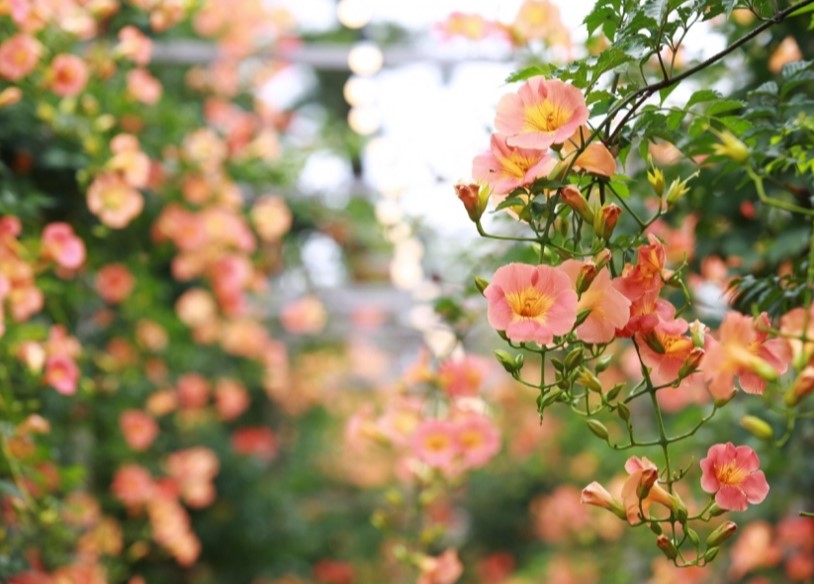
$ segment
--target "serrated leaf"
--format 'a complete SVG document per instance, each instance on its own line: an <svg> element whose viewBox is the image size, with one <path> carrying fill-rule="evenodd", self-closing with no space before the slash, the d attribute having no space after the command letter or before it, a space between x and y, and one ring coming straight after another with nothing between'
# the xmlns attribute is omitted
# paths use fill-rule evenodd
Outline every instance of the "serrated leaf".
<svg viewBox="0 0 814 584"><path fill-rule="evenodd" d="M793 78L802 71L808 70L811 66L813 62L799 60L801 61L795 61L785 64L782 69L781 74L782 79L789 80Z"/></svg>
<svg viewBox="0 0 814 584"><path fill-rule="evenodd" d="M586 26L589 35L591 35L600 27L607 38L612 41L620 20L620 16L608 2L604 3L598 2L591 13L588 14L583 21Z"/></svg>
<svg viewBox="0 0 814 584"><path fill-rule="evenodd" d="M750 95L757 94L778 95L778 85L773 81L769 81L762 84L750 93Z"/></svg>
<svg viewBox="0 0 814 584"><path fill-rule="evenodd" d="M643 7L643 10L646 15L654 19L657 23L661 23L666 15L668 7L668 3L667 0L646 0Z"/></svg>

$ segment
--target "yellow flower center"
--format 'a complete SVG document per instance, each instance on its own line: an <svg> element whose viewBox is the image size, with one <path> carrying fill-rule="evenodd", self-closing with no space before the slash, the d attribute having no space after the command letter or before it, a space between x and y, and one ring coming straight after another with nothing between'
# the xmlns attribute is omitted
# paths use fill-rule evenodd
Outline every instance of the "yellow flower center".
<svg viewBox="0 0 814 584"><path fill-rule="evenodd" d="M435 434L427 437L425 441L425 446L429 451L436 452L442 452L448 448L450 442L449 437L443 434Z"/></svg>
<svg viewBox="0 0 814 584"><path fill-rule="evenodd" d="M573 112L547 99L539 103L525 109L525 130L536 132L553 133L567 122Z"/></svg>
<svg viewBox="0 0 814 584"><path fill-rule="evenodd" d="M460 442L465 449L472 449L477 447L483 444L483 435L479 432L470 430L470 431L463 431L459 437Z"/></svg>
<svg viewBox="0 0 814 584"><path fill-rule="evenodd" d="M517 317L524 319L539 319L544 318L553 303L553 299L548 296L542 294L535 288L530 287L518 292L508 293L506 296L507 303Z"/></svg>
<svg viewBox="0 0 814 584"><path fill-rule="evenodd" d="M520 179L524 178L529 168L534 164L533 160L516 152L512 152L509 157L500 157L499 162L503 170L503 174L515 178Z"/></svg>
<svg viewBox="0 0 814 584"><path fill-rule="evenodd" d="M724 465L715 469L715 473L718 480L721 484L732 486L741 484L746 478L748 474L744 469L740 467L734 462L729 462Z"/></svg>

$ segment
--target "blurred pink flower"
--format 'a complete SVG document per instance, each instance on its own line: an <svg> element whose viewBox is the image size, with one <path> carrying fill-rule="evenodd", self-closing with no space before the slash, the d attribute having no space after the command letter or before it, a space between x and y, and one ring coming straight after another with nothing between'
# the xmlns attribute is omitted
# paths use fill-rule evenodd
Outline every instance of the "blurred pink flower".
<svg viewBox="0 0 814 584"><path fill-rule="evenodd" d="M138 101L146 105L155 105L160 100L163 90L162 86L159 80L154 77L145 69L141 68L137 68L129 72L126 77L127 89L128 94Z"/></svg>
<svg viewBox="0 0 814 584"><path fill-rule="evenodd" d="M150 38L142 33L139 29L131 25L127 25L120 30L118 35L119 43L115 49L115 53L131 60L137 65L144 66L148 64L150 60L152 52L152 42Z"/></svg>
<svg viewBox="0 0 814 584"><path fill-rule="evenodd" d="M127 443L134 451L142 451L147 449L153 442L159 433L159 429L158 425L152 417L140 410L131 409L123 412L119 418L119 425Z"/></svg>
<svg viewBox="0 0 814 584"><path fill-rule="evenodd" d="M496 426L486 417L479 415L469 415L454 422L457 442L460 454L465 465L470 468L476 468L484 466L500 450L500 433Z"/></svg>
<svg viewBox="0 0 814 584"><path fill-rule="evenodd" d="M472 168L472 175L474 179L490 185L495 195L505 195L518 188L530 184L539 178L547 176L556 165L557 161L544 150L518 148L507 145L507 136L493 133L490 144L490 151L474 158Z"/></svg>
<svg viewBox="0 0 814 584"><path fill-rule="evenodd" d="M119 134L110 141L110 148L114 155L107 163L106 168L119 172L128 184L135 188L143 188L147 186L149 181L151 164L149 158L141 149L138 139L130 134Z"/></svg>
<svg viewBox="0 0 814 584"><path fill-rule="evenodd" d="M78 368L74 361L70 357L63 355L55 355L48 358L45 363L44 382L63 395L72 395L76 392L78 379L80 373Z"/></svg>
<svg viewBox="0 0 814 584"><path fill-rule="evenodd" d="M758 470L760 462L754 450L744 445L735 447L732 442L711 446L706 457L699 462L702 470L701 486L704 491L715 495L715 502L723 509L737 511L745 511L749 504L757 504L763 501L769 492L769 486L763 472Z"/></svg>
<svg viewBox="0 0 814 584"><path fill-rule="evenodd" d="M215 404L220 418L225 421L231 421L238 417L249 407L251 400L246 388L240 383L232 379L222 378L217 380L215 388Z"/></svg>
<svg viewBox="0 0 814 584"><path fill-rule="evenodd" d="M454 397L473 396L478 394L489 371L489 363L481 357L472 355L466 355L460 359L452 358L446 360L439 366L437 375L439 384L447 394Z"/></svg>
<svg viewBox="0 0 814 584"><path fill-rule="evenodd" d="M73 229L69 224L61 222L47 224L43 231L41 254L46 258L54 261L61 267L73 270L77 268L85 261L86 251L83 240L76 235Z"/></svg>
<svg viewBox="0 0 814 584"><path fill-rule="evenodd" d="M250 212L251 220L260 239L267 242L279 241L290 229L293 219L292 214L282 197L270 195L264 195L256 200Z"/></svg>
<svg viewBox="0 0 814 584"><path fill-rule="evenodd" d="M114 229L120 229L127 226L132 220L141 214L144 204L143 196L140 192L127 183L123 177L116 172L103 172L94 179L87 191L87 203L90 210L105 225Z"/></svg>
<svg viewBox="0 0 814 584"><path fill-rule="evenodd" d="M119 263L111 263L101 268L97 274L95 281L95 287L97 292L102 299L109 304L117 304L123 301L129 297L135 284L135 279L127 266Z"/></svg>
<svg viewBox="0 0 814 584"><path fill-rule="evenodd" d="M585 310L590 310L590 314L576 330L577 336L586 343L608 343L614 339L616 330L624 327L628 322L630 315L630 300L615 288L612 284L609 270L602 268L595 276L588 287L579 297L577 308L577 314ZM575 291L581 271L591 265L578 260L568 260L560 265L559 269L567 274Z"/></svg>
<svg viewBox="0 0 814 584"><path fill-rule="evenodd" d="M272 460L276 457L278 450L278 441L277 437L270 427L243 427L235 430L232 434L231 441L233 449L240 454L251 456L267 462Z"/></svg>
<svg viewBox="0 0 814 584"><path fill-rule="evenodd" d="M186 373L178 378L176 385L177 396L181 407L187 409L195 409L202 408L208 403L211 389L209 380L203 376L197 373Z"/></svg>
<svg viewBox="0 0 814 584"><path fill-rule="evenodd" d="M458 445L456 427L453 423L447 421L433 420L420 422L413 434L411 442L413 452L415 456L428 465L446 471L451 470L458 453Z"/></svg>
<svg viewBox="0 0 814 584"><path fill-rule="evenodd" d="M68 54L60 54L55 57L51 63L48 75L50 81L48 86L53 92L62 97L70 97L78 95L85 87L87 83L89 75L87 64L79 56Z"/></svg>
<svg viewBox="0 0 814 584"><path fill-rule="evenodd" d="M316 334L322 331L325 326L327 319L327 313L325 307L319 298L314 295L308 295L286 305L282 310L280 314L280 319L283 326L289 333L296 334Z"/></svg>
<svg viewBox="0 0 814 584"><path fill-rule="evenodd" d="M495 125L498 132L507 136L506 143L511 146L544 150L553 144L562 144L588 119L588 112L583 95L576 87L558 80L546 80L542 77L534 77L525 82L516 93L504 95L497 104Z"/></svg>
<svg viewBox="0 0 814 584"><path fill-rule="evenodd" d="M154 483L152 477L148 471L139 465L130 463L122 466L115 473L111 486L111 490L114 496L118 499L128 508L137 508L147 502L152 498L154 490Z"/></svg>
<svg viewBox="0 0 814 584"><path fill-rule="evenodd" d="M577 297L566 274L555 268L517 263L512 263L499 268L483 293L488 301L488 319L491 326L496 329L505 331L509 339L516 342L532 341L544 346L552 341L554 336L569 333L576 319Z"/></svg>
<svg viewBox="0 0 814 584"><path fill-rule="evenodd" d="M212 481L220 469L220 463L215 453L207 447L197 446L174 452L167 459L167 471L178 487L181 496L190 507L197 508L202 508L211 504L216 497L216 492Z"/></svg>
<svg viewBox="0 0 814 584"><path fill-rule="evenodd" d="M448 549L439 556L435 557L425 556L420 562L420 566L421 574L416 584L455 584L463 573L463 567L458 557L457 550Z"/></svg>
<svg viewBox="0 0 814 584"><path fill-rule="evenodd" d="M42 51L42 45L33 37L24 33L19 33L4 41L0 46L0 77L12 82L20 80L34 70L40 58Z"/></svg>
<svg viewBox="0 0 814 584"><path fill-rule="evenodd" d="M738 581L749 572L757 569L775 566L782 560L782 551L777 542L771 525L763 520L756 520L748 523L743 529L731 549L731 562L728 572L729 578L733 581Z"/></svg>

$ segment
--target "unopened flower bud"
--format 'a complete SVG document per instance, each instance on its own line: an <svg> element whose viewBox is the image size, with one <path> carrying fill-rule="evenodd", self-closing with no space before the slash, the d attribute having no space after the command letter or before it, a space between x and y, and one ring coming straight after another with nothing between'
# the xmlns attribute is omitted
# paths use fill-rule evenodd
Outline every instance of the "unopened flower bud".
<svg viewBox="0 0 814 584"><path fill-rule="evenodd" d="M502 350L495 350L494 352L498 361L508 373L513 374L520 370L523 365L524 359L522 354L520 354L513 356L506 351Z"/></svg>
<svg viewBox="0 0 814 584"><path fill-rule="evenodd" d="M605 267L609 263L612 258L612 253L608 248L604 248L595 255L593 261L598 271Z"/></svg>
<svg viewBox="0 0 814 584"><path fill-rule="evenodd" d="M592 308L588 307L581 310L577 313L577 317L574 326L576 327L584 323L585 321L592 312Z"/></svg>
<svg viewBox="0 0 814 584"><path fill-rule="evenodd" d="M814 391L814 366L808 365L800 373L792 386L787 393L785 397L786 404L791 407L795 406L805 397Z"/></svg>
<svg viewBox="0 0 814 584"><path fill-rule="evenodd" d="M714 503L710 506L709 511L709 516L712 517L720 516L726 512L727 511L723 509L716 503Z"/></svg>
<svg viewBox="0 0 814 584"><path fill-rule="evenodd" d="M594 214L579 189L571 185L568 185L560 190L560 195L564 203L570 207L577 215L585 221L593 224L595 220Z"/></svg>
<svg viewBox="0 0 814 584"><path fill-rule="evenodd" d="M478 183L458 183L454 185L457 196L463 203L468 215L473 222L478 222L482 216L487 204L490 192L488 187L479 185Z"/></svg>
<svg viewBox="0 0 814 584"><path fill-rule="evenodd" d="M717 133L722 142L713 145L713 149L715 154L726 156L738 162L742 162L748 158L749 154L749 149L744 143L728 130L724 130L723 132Z"/></svg>
<svg viewBox="0 0 814 584"><path fill-rule="evenodd" d="M612 497L602 485L595 481L583 488L580 499L581 503L600 507L608 510L612 512L618 517L623 520L627 519L624 509L620 501Z"/></svg>
<svg viewBox="0 0 814 584"><path fill-rule="evenodd" d="M692 341L695 347L704 348L706 327L702 322L701 323L698 319L689 324L689 329Z"/></svg>
<svg viewBox="0 0 814 584"><path fill-rule="evenodd" d="M684 362L681 366L678 373L678 377L682 379L695 372L698 368L702 359L703 359L705 352L703 348L698 347L694 347L690 352Z"/></svg>
<svg viewBox="0 0 814 584"><path fill-rule="evenodd" d="M663 194L665 185L665 179L664 174L660 168L652 167L647 173L647 178L656 195L660 197Z"/></svg>
<svg viewBox="0 0 814 584"><path fill-rule="evenodd" d="M603 206L599 215L599 224L596 230L597 235L606 241L608 241L612 235L621 213L621 208L612 203ZM594 223L596 226L596 219Z"/></svg>
<svg viewBox="0 0 814 584"><path fill-rule="evenodd" d="M623 403L619 403L616 407L617 407L617 414L623 421L628 422L630 418L631 414L630 410L627 405Z"/></svg>
<svg viewBox="0 0 814 584"><path fill-rule="evenodd" d="M639 500L646 499L658 478L658 471L654 468L645 468L642 472L636 491L636 494Z"/></svg>
<svg viewBox="0 0 814 584"><path fill-rule="evenodd" d="M717 555L720 548L718 547L712 547L708 548L704 555L704 560L706 564L713 561Z"/></svg>
<svg viewBox="0 0 814 584"><path fill-rule="evenodd" d="M586 263L581 268L577 276L576 283L576 290L578 294L581 294L587 290L590 286L597 274L597 269L595 265L591 263Z"/></svg>
<svg viewBox="0 0 814 584"><path fill-rule="evenodd" d="M727 395L722 395L714 396L713 402L716 408L720 408L724 406L732 400L736 394L736 390L733 386Z"/></svg>
<svg viewBox="0 0 814 584"><path fill-rule="evenodd" d="M772 440L774 437L774 433L772 427L767 422L760 418L755 416L748 415L741 418L740 425L758 438L764 440Z"/></svg>
<svg viewBox="0 0 814 584"><path fill-rule="evenodd" d="M674 560L678 555L678 551L674 544L668 537L664 535L660 535L657 539L657 544L664 554L669 560Z"/></svg>
<svg viewBox="0 0 814 584"><path fill-rule="evenodd" d="M732 521L725 521L709 534L706 540L705 547L708 548L716 547L732 536L737 531L737 524Z"/></svg>
<svg viewBox="0 0 814 584"><path fill-rule="evenodd" d="M595 371L598 373L605 371L609 366L613 359L613 355L607 354L601 357L596 361L595 366Z"/></svg>
<svg viewBox="0 0 814 584"><path fill-rule="evenodd" d="M476 287L481 294L484 294L485 289L489 286L489 281L488 281L481 277L475 276L474 281Z"/></svg>
<svg viewBox="0 0 814 584"><path fill-rule="evenodd" d="M580 372L576 381L591 391L598 393L602 393L602 386L599 380L594 373L587 369L583 368Z"/></svg>
<svg viewBox="0 0 814 584"><path fill-rule="evenodd" d="M580 345L570 352L566 357L564 361L565 369L572 369L582 362L584 354L584 350Z"/></svg>
<svg viewBox="0 0 814 584"><path fill-rule="evenodd" d="M599 438L603 440L607 441L609 437L609 433L606 427L602 423L597 420L590 419L586 422L591 432Z"/></svg>
<svg viewBox="0 0 814 584"><path fill-rule="evenodd" d="M625 384L621 382L616 384L607 392L606 397L607 400L610 401L614 400L618 396L622 389L624 389ZM599 371L598 366L600 364L597 364L597 371Z"/></svg>

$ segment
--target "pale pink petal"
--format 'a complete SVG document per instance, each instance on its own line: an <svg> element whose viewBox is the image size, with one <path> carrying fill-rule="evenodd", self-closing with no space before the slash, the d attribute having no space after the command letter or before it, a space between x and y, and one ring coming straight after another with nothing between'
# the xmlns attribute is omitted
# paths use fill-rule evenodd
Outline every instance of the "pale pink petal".
<svg viewBox="0 0 814 584"><path fill-rule="evenodd" d="M766 497L770 489L769 485L762 471L756 471L746 478L741 486L750 504L755 504L761 503Z"/></svg>
<svg viewBox="0 0 814 584"><path fill-rule="evenodd" d="M501 287L494 284L494 282L483 291L488 302L487 319L490 325L497 330L506 330L512 320L513 313L505 299L505 293Z"/></svg>
<svg viewBox="0 0 814 584"><path fill-rule="evenodd" d="M715 497L715 502L723 509L734 511L745 511L748 506L748 502L746 494L736 487L725 485L718 491Z"/></svg>
<svg viewBox="0 0 814 584"><path fill-rule="evenodd" d="M759 395L763 394L766 384L765 380L764 380L755 374L747 371L744 371L739 374L738 378L741 387L746 393Z"/></svg>

